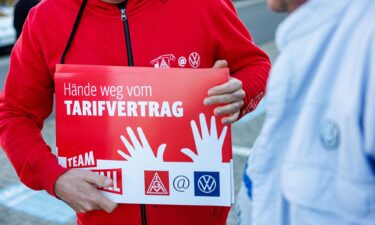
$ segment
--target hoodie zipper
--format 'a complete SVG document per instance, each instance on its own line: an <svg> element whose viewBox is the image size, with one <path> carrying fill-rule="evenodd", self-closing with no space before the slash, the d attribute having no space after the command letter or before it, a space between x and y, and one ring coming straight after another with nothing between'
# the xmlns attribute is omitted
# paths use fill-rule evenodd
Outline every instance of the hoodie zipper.
<svg viewBox="0 0 375 225"><path fill-rule="evenodd" d="M121 19L123 23L125 38L127 53L128 62L128 66L132 67L134 66L134 62L132 50L131 40L129 27L128 18L126 12L126 10L127 0L125 0L124 3L119 4L118 6L120 10L121 14Z"/></svg>
<svg viewBox="0 0 375 225"><path fill-rule="evenodd" d="M128 61L128 65L129 67L133 67L134 66L134 62L132 49L130 33L128 19L126 12L126 8L127 2L129 0L125 0L124 3L122 3L118 4L118 7L121 13L121 19L123 23L125 38L127 53ZM141 204L140 206L141 214L142 225L147 225L147 217L146 206L145 204Z"/></svg>
<svg viewBox="0 0 375 225"><path fill-rule="evenodd" d="M117 5L121 13L121 19L123 23L124 32L125 36L126 47L127 51L128 65L130 67L134 67L134 62L132 50L131 40L129 27L128 18L126 12L126 7L128 0L125 0L124 2ZM147 225L147 220L146 205L142 204L140 205L141 215L142 225Z"/></svg>

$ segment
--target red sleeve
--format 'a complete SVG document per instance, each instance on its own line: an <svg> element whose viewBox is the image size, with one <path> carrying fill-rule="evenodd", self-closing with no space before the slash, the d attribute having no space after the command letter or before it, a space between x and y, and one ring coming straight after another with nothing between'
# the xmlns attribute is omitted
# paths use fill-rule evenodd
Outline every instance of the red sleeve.
<svg viewBox="0 0 375 225"><path fill-rule="evenodd" d="M271 65L269 58L263 51L256 46L252 40L250 33L240 20L232 3L230 0L219 0L219 8L216 14L213 26L214 28L213 32L217 40L216 53L217 59L226 59L228 62L230 70L232 76L242 81L244 91L246 92L246 96L244 100L244 104L241 115L242 116L249 112L253 111L261 100L265 93L266 84Z"/></svg>
<svg viewBox="0 0 375 225"><path fill-rule="evenodd" d="M67 170L58 165L56 156L51 153L51 149L45 143L41 135L41 130L43 126L43 122L52 111L53 97L54 90L52 77L49 72L41 50L37 36L38 32L37 24L35 20L35 10L32 10L29 17L24 26L23 32L20 38L14 47L11 56L9 73L6 82L5 86L0 96L0 138L1 144L22 182L29 187L33 189L40 190L44 189L54 196L54 183L59 176Z"/></svg>

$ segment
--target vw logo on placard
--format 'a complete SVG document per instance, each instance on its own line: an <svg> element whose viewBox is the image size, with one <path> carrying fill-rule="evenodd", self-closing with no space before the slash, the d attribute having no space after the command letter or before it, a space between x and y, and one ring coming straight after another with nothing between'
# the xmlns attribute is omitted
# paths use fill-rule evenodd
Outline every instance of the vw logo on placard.
<svg viewBox="0 0 375 225"><path fill-rule="evenodd" d="M205 193L210 193L214 191L216 187L216 182L214 178L212 176L208 175L204 175L198 179L198 186L199 190Z"/></svg>
<svg viewBox="0 0 375 225"><path fill-rule="evenodd" d="M194 172L195 190L195 196L216 196L216 197L220 196L220 185L219 172Z"/></svg>

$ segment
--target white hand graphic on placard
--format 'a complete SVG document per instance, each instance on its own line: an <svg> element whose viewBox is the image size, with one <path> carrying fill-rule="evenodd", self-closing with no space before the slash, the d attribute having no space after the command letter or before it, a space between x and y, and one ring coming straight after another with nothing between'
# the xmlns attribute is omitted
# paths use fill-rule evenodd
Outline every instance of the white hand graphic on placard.
<svg viewBox="0 0 375 225"><path fill-rule="evenodd" d="M139 126L137 129L139 138L141 142L140 143L133 131L130 127L126 128L128 134L130 138L131 144L122 134L120 137L123 143L127 149L129 154L124 153L122 150L117 150L118 154L131 163L141 163L145 165L152 163L152 164L157 163L163 163L163 157L166 146L166 144L161 144L158 149L156 158L144 134L143 130Z"/></svg>
<svg viewBox="0 0 375 225"><path fill-rule="evenodd" d="M208 127L205 116L202 112L199 117L200 122L201 134L198 130L197 124L193 119L191 122L191 126L196 146L197 154L194 153L191 149L185 148L180 151L189 157L196 163L211 163L209 162L218 163L222 163L222 150L223 144L227 131L227 126L224 127L219 138L216 126L216 120L214 116L211 117L210 131L208 131Z"/></svg>

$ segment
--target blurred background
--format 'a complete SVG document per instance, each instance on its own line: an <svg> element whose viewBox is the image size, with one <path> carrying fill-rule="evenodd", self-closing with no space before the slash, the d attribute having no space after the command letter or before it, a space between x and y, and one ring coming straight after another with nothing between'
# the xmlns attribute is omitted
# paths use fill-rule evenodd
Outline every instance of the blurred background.
<svg viewBox="0 0 375 225"><path fill-rule="evenodd" d="M0 148L0 225L71 225L75 224L75 214L69 207L62 202L55 199L43 191L32 191L20 183L4 152ZM255 43L268 53L273 62L278 54L273 40L276 29L278 25L286 16L282 14L276 14L270 11L267 7L267 0L233 0L234 3L240 17L251 33ZM263 123L264 117L264 108L267 103L265 98L256 110L245 117L233 125L232 131L235 185L235 193L237 193L240 186L245 163L254 142L259 133ZM9 55L14 44L17 38L16 30L13 26L14 16L14 5L17 3L13 0L0 0L0 87L2 90L9 67ZM46 120L43 132L43 134L47 142L54 148L55 144L55 115L53 114ZM236 225L236 216L232 208L228 221L228 225ZM20 15L16 14L16 19L23 16L22 13Z"/></svg>

